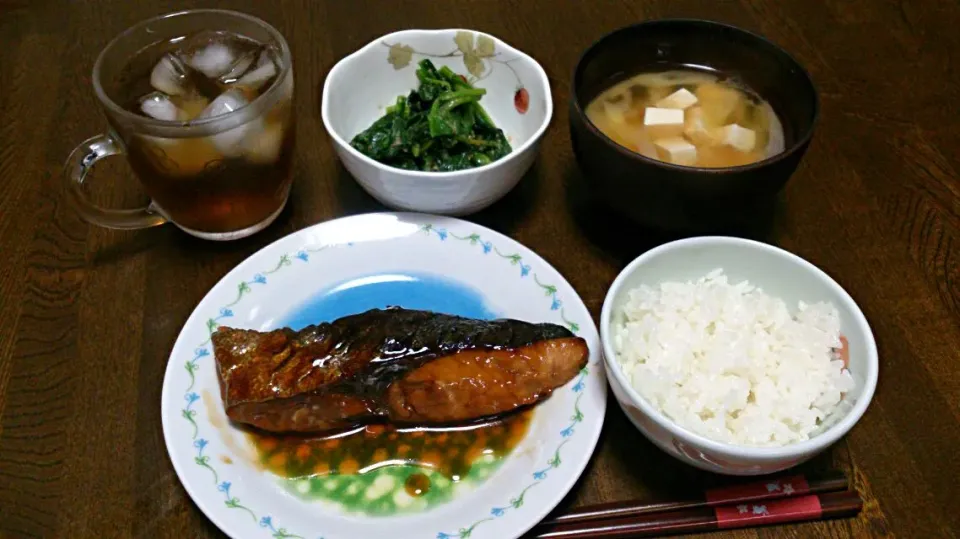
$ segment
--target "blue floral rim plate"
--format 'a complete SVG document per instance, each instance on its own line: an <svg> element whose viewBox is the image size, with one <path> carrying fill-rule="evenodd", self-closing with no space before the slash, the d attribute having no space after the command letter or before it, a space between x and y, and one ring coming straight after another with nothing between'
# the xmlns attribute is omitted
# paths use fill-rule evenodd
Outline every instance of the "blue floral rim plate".
<svg viewBox="0 0 960 539"><path fill-rule="evenodd" d="M375 213L342 218L314 225L272 243L241 263L212 288L189 317L172 351L163 383L161 410L166 447L178 476L197 506L226 534L239 538L353 539L363 537L442 539L519 537L547 515L571 489L592 455L603 423L607 395L598 332L582 300L557 271L530 249L497 232L457 219L409 213ZM403 493L401 472L388 466L367 472L288 478L269 472L250 437L227 420L220 399L210 340L211 333L221 325L265 331L359 309L383 306L387 303L474 316L504 317L561 324L586 340L591 352L588 365L571 381L533 409L526 434L510 454L476 465L469 481L436 479L437 491L450 493L429 503Z"/></svg>

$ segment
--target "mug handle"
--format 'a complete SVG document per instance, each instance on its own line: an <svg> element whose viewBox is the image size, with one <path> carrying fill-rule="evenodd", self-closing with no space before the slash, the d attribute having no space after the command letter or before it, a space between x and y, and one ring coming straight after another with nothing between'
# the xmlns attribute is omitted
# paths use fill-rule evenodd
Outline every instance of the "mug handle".
<svg viewBox="0 0 960 539"><path fill-rule="evenodd" d="M90 202L83 190L83 186L92 167L99 160L112 155L123 155L123 150L111 135L99 134L83 142L72 151L64 165L63 176L70 197L79 214L86 222L113 229L130 230L146 228L164 224L168 220L160 214L152 202L146 207L130 210L104 209Z"/></svg>

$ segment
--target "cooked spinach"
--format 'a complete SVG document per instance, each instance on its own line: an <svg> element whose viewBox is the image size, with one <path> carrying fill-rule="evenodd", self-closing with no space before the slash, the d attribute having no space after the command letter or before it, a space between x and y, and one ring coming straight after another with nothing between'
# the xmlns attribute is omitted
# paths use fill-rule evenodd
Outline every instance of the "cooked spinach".
<svg viewBox="0 0 960 539"><path fill-rule="evenodd" d="M478 167L497 160L510 153L511 147L501 129L497 128L479 102L486 90L474 87L446 66L437 69L429 59L423 59L418 66L419 87L408 95L398 97L395 104L387 108L386 114L354 138L350 144L361 153L384 164L405 169L429 171L452 171Z"/></svg>

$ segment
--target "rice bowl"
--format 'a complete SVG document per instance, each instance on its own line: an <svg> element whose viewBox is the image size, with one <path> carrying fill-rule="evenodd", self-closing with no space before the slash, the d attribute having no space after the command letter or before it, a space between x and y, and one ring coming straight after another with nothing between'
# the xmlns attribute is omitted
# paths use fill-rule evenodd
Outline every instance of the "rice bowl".
<svg viewBox="0 0 960 539"><path fill-rule="evenodd" d="M800 303L795 315L781 299L768 295L746 281L731 284L720 268L693 282L663 282L653 287L645 284L629 291L622 318L614 330L614 345L620 367L638 393L674 422L712 440L740 445L777 447L809 439L840 403L842 394L855 388L855 383L840 357L841 343L839 316L835 306L827 302Z"/></svg>
<svg viewBox="0 0 960 539"><path fill-rule="evenodd" d="M879 361L872 332L862 312L848 293L827 274L796 255L760 242L730 237L698 237L668 243L641 254L620 273L609 289L601 312L600 327L609 384L622 410L643 435L667 453L691 465L711 472L735 475L759 475L777 472L804 462L832 445L849 431L868 408L877 383ZM747 353L733 353L735 339L713 339L705 329L711 321L745 325L749 316L779 320L780 327L767 323L766 334L756 334L745 340ZM654 315L658 287L663 283L704 288L700 307L671 299L672 306ZM703 348L711 343L726 351L716 366L706 368L697 362L713 363ZM726 295L756 295L739 301L755 302L758 306L737 310ZM685 311L697 311L701 326L680 321ZM802 357L800 369L777 359L782 354ZM664 350L652 352L642 347L653 341ZM705 276L722 267L728 282L715 272L707 280ZM849 344L839 354L837 339ZM809 344L809 351L795 344L803 340ZM673 320L661 327L658 316ZM619 356L626 350L626 371ZM712 312L701 311L715 299ZM766 346L776 354L757 353ZM780 394L784 386L795 394ZM850 360L846 371L842 357ZM638 292L642 284L651 290ZM771 384L777 391L763 390ZM646 328L640 320L647 316Z"/></svg>

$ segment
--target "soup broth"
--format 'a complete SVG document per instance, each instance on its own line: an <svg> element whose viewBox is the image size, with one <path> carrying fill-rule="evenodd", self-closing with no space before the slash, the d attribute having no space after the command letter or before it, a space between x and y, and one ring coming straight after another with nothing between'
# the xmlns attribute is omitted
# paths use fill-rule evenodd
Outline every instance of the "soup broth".
<svg viewBox="0 0 960 539"><path fill-rule="evenodd" d="M754 92L733 80L717 73L684 69L639 74L614 85L597 96L586 108L587 117L603 133L618 144L647 157L678 165L717 168L748 165L784 151L783 128L772 107Z"/></svg>

